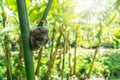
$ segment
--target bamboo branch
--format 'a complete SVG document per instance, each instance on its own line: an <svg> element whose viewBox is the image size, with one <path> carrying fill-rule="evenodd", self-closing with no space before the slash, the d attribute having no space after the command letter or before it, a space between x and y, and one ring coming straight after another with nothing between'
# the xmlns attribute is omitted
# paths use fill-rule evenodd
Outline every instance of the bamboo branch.
<svg viewBox="0 0 120 80"><path fill-rule="evenodd" d="M39 27L43 26L44 23L46 19L51 6L53 0L49 0L49 1L45 10L42 18L39 23L37 27Z"/></svg>

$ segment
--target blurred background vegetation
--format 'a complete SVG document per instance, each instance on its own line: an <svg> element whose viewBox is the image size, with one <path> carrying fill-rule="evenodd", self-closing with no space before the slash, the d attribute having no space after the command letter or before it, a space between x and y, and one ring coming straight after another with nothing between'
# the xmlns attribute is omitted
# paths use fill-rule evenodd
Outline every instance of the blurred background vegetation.
<svg viewBox="0 0 120 80"><path fill-rule="evenodd" d="M120 72L120 40L120 0L53 0L53 2L46 21L44 25L46 25L49 30L49 33L50 39L47 45L46 45L39 50L35 51L33 51L34 67L35 72L36 80L72 80L87 80L85 79L89 78L92 80L120 80L120 76L119 78ZM6 80L9 74L5 72L9 69L11 80L25 80L26 78L25 68L23 56L23 50L21 42L20 27L18 19L18 13L15 0L0 0L0 56L0 80ZM45 9L48 2L48 0L26 0L26 1L28 16L30 24L30 29L31 29L35 28L42 17ZM44 78L47 77L46 79Z"/></svg>

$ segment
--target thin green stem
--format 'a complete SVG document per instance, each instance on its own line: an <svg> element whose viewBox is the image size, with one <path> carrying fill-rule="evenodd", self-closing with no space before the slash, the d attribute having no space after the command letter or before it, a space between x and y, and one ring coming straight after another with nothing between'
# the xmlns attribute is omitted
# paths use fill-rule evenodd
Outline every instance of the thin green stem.
<svg viewBox="0 0 120 80"><path fill-rule="evenodd" d="M29 30L29 25L27 13L26 7L26 3L25 0L16 0L18 9L18 12L20 24L21 34L23 45L24 56L25 66L26 70L27 80L35 80L34 68L33 63L32 51L30 47L29 40L30 35Z"/></svg>
<svg viewBox="0 0 120 80"><path fill-rule="evenodd" d="M9 33L6 33L4 37L4 47L3 45L4 49L3 47L4 50L6 62L6 68L7 80L12 80L12 72L11 59L11 55L9 43L10 43L9 40L9 35L10 37ZM9 25L7 24L9 24L8 20L8 16L5 11L2 5L2 12L3 24L3 28L9 27Z"/></svg>
<svg viewBox="0 0 120 80"><path fill-rule="evenodd" d="M98 33L98 38L99 42L94 54L93 59L90 65L90 68L88 72L87 77L90 78L91 74L94 64L98 51L101 43L101 39L102 31L102 23L100 21L100 29Z"/></svg>
<svg viewBox="0 0 120 80"><path fill-rule="evenodd" d="M60 36L58 38L57 43L55 48L55 52L53 52L53 55L50 61L49 62L48 68L45 80L50 80L51 72L56 58L57 53L60 43L61 37L61 33Z"/></svg>
<svg viewBox="0 0 120 80"><path fill-rule="evenodd" d="M64 45L62 59L63 57L62 61L62 65L61 76L61 80L63 80L64 76L64 70L65 62L65 58L66 46L66 40L64 36Z"/></svg>
<svg viewBox="0 0 120 80"><path fill-rule="evenodd" d="M43 25L46 19L51 6L53 0L49 0L49 1L45 10L43 16L38 25L38 27L44 26Z"/></svg>
<svg viewBox="0 0 120 80"><path fill-rule="evenodd" d="M74 57L74 62L73 73L75 76L76 72L76 58L77 46L77 35L78 35L77 31L78 27L76 27L76 31L75 38L75 44Z"/></svg>
<svg viewBox="0 0 120 80"><path fill-rule="evenodd" d="M41 63L42 56L42 52L43 48L42 46L39 51L38 57L38 61L35 73L35 75L38 75Z"/></svg>

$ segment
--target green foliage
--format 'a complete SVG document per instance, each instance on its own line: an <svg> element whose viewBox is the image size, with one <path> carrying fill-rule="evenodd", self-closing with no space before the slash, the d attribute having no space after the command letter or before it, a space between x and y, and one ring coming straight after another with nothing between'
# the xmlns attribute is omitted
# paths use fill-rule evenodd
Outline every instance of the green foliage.
<svg viewBox="0 0 120 80"><path fill-rule="evenodd" d="M5 59L1 59L3 60L0 60L0 73L1 71L0 75L0 79L4 78L5 80L5 75L7 75L3 72L5 72L5 65L4 67L5 63Z"/></svg>
<svg viewBox="0 0 120 80"><path fill-rule="evenodd" d="M86 76L90 67L90 64L93 59L91 52L87 52L87 50L96 49L98 42L98 38L101 38L101 43L100 48L113 50L115 49L119 49L120 47L120 0L53 0L53 4L52 5L49 13L45 22L45 25L48 26L49 30L50 41L49 42L45 47L42 58L40 68L40 70L37 76L39 80L40 79L43 80L46 75L48 68L50 54L52 41L50 40L53 36L53 28L55 25L55 38L53 44L53 52L55 51L55 47L57 43L57 40L60 34L60 28L63 34L65 34L69 33L68 42L68 46L67 53L65 53L66 58L65 56L64 75L64 79L67 79L68 77L72 77L72 72L74 60L73 59L73 52L72 50L75 46L75 33L78 32L78 35L77 48L80 47L85 50L85 53L80 51L80 49L77 49L77 57L76 70L77 74L76 75L81 78L81 77ZM0 79L6 80L5 67L5 59L3 59L5 56L3 50L4 52L4 35L8 33L9 33L9 42L11 47L13 46L11 46L13 42L18 46L17 52L17 54L12 51L12 76L14 80L18 77L17 74L22 73L22 77L24 78L26 77L25 72L25 67L24 63L19 69L16 68L18 64L19 61L18 52L20 52L19 39L20 38L16 36L20 36L20 31L18 21L18 17L16 5L16 1L14 0L0 0L0 53ZM104 76L105 77L114 78L108 80L112 80L117 80L116 79L120 73L120 53L118 52L108 52L106 55L103 51L103 54L98 54L98 55L95 61L92 72L92 75ZM45 9L48 2L48 0L26 0L26 1L28 16L30 23L30 28L35 28L36 26L39 22L43 15ZM52 80L56 80L61 79L61 70L62 60L61 62L62 57L60 58L55 60L54 66L53 66L51 78ZM4 12L8 19L8 27L4 28L3 27L3 16L2 9ZM62 54L63 50L62 50L65 43L64 41L64 37L62 36L59 49L58 54ZM70 69L68 60L69 56L68 53L70 48L71 58L71 69ZM36 54L32 57L36 60L34 60L34 63L35 69L37 64ZM99 30L99 26L101 26L99 23L100 22L102 23L102 31L98 32ZM60 70L58 72L58 63L59 65ZM1 60L1 53L3 58ZM78 27L77 31L76 27ZM37 53L38 51L34 52ZM101 37L99 36L102 35Z"/></svg>
<svg viewBox="0 0 120 80"><path fill-rule="evenodd" d="M120 39L120 29L118 28L114 34L117 39Z"/></svg>
<svg viewBox="0 0 120 80"><path fill-rule="evenodd" d="M0 36L2 36L8 32L10 32L14 30L16 30L16 28L14 27L7 27L9 28L4 28L4 29L0 31Z"/></svg>
<svg viewBox="0 0 120 80"><path fill-rule="evenodd" d="M114 74L111 76L116 76L114 75L120 71L120 61L119 56L120 58L120 53L118 52L115 53L114 51L112 54L108 54L104 56L107 57L104 61L104 65L108 66L108 70L112 73L110 74ZM117 77L118 77L118 76L117 75Z"/></svg>

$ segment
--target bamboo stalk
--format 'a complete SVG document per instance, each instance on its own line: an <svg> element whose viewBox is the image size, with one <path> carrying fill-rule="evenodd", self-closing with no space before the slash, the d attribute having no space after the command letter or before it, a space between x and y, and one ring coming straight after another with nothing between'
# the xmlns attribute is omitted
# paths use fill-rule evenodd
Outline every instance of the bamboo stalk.
<svg viewBox="0 0 120 80"><path fill-rule="evenodd" d="M9 33L6 33L4 37L4 48L3 49L5 54L6 64L6 68L7 80L12 80L12 72L11 59L11 55L9 43ZM5 13L3 6L2 5L2 10L3 24L3 28L8 27L8 17Z"/></svg>
<svg viewBox="0 0 120 80"><path fill-rule="evenodd" d="M60 34L59 38L58 38L55 50L53 53L53 55L50 61L49 62L48 69L45 80L50 80L51 73L54 63L57 53L59 46L61 38L61 34Z"/></svg>
<svg viewBox="0 0 120 80"><path fill-rule="evenodd" d="M18 65L16 67L16 71L15 69L18 79L19 80L23 80L22 73L23 72L17 73L17 70L20 70L21 65L22 67L23 60L22 62L23 56L23 47L21 37L19 37L21 38L17 41L19 45L20 49L19 50L18 61Z"/></svg>
<svg viewBox="0 0 120 80"><path fill-rule="evenodd" d="M53 46L55 37L55 33L56 29L55 28L55 24L54 24L52 36L51 41L51 43L52 41L51 46L50 59L48 69L47 74L49 74L48 78L46 77L48 80L50 75L51 75L51 70L53 62L52 64L53 59L52 61L53 57Z"/></svg>
<svg viewBox="0 0 120 80"><path fill-rule="evenodd" d="M18 12L20 24L21 34L23 46L24 57L25 65L26 70L27 80L35 80L34 68L33 63L33 56L32 51L30 47L29 40L30 35L29 28L28 16L27 15L26 4L25 0L16 0L18 9Z"/></svg>
<svg viewBox="0 0 120 80"><path fill-rule="evenodd" d="M61 76L61 80L63 80L64 76L64 68L65 62L65 58L66 46L66 40L64 36L64 44L62 57L62 65Z"/></svg>
<svg viewBox="0 0 120 80"><path fill-rule="evenodd" d="M43 51L42 46L39 51L38 57L38 61L35 73L35 75L39 75L38 74L40 68L42 56L42 49Z"/></svg>
<svg viewBox="0 0 120 80"><path fill-rule="evenodd" d="M6 34L5 37L5 44L4 49L6 60L6 68L7 80L12 80L12 73L11 70L12 72L11 60L11 56L9 44L8 39L9 41L8 36L8 34Z"/></svg>
<svg viewBox="0 0 120 80"><path fill-rule="evenodd" d="M98 52L101 42L102 29L102 23L100 21L100 29L97 36L99 41L99 42L94 54L93 59L90 65L90 68L88 72L87 77L90 78L93 66L94 66L94 63Z"/></svg>
<svg viewBox="0 0 120 80"><path fill-rule="evenodd" d="M74 57L74 61L73 72L74 76L76 73L76 58L77 46L77 31L78 27L76 27L75 40L75 44Z"/></svg>

